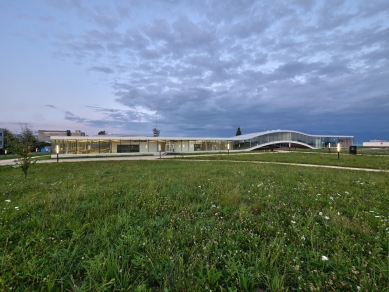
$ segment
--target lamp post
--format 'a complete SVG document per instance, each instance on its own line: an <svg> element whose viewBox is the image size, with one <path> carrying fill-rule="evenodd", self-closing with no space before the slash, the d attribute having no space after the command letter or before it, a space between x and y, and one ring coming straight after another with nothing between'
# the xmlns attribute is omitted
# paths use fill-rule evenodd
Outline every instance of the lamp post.
<svg viewBox="0 0 389 292"><path fill-rule="evenodd" d="M331 147L330 149L331 146L331 143L328 143L328 149L330 154Z"/></svg>
<svg viewBox="0 0 389 292"><path fill-rule="evenodd" d="M340 143L337 144L338 160L339 158L340 160Z"/></svg>
<svg viewBox="0 0 389 292"><path fill-rule="evenodd" d="M161 143L160 145L159 143L158 148L160 155L160 159L161 157Z"/></svg>
<svg viewBox="0 0 389 292"><path fill-rule="evenodd" d="M57 160L57 164L59 161L59 146L57 143L56 148Z"/></svg>
<svg viewBox="0 0 389 292"><path fill-rule="evenodd" d="M228 156L229 154L229 152L230 146L228 142L227 146L228 152Z"/></svg>
<svg viewBox="0 0 389 292"><path fill-rule="evenodd" d="M4 150L5 156L7 155L7 150Z"/></svg>

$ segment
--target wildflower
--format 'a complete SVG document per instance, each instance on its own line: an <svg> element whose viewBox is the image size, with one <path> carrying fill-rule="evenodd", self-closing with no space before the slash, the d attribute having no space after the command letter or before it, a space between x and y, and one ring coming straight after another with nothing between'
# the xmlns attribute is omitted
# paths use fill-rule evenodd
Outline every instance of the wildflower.
<svg viewBox="0 0 389 292"><path fill-rule="evenodd" d="M19 210L19 207L17 206L14 207L16 208L14 209Z"/></svg>
<svg viewBox="0 0 389 292"><path fill-rule="evenodd" d="M305 242L305 238L306 239L304 235L302 235L301 240L304 240Z"/></svg>
<svg viewBox="0 0 389 292"><path fill-rule="evenodd" d="M322 216L324 214L321 212L319 212L319 215Z"/></svg>
<svg viewBox="0 0 389 292"><path fill-rule="evenodd" d="M323 255L321 258L323 261L327 261L330 259L328 257Z"/></svg>
<svg viewBox="0 0 389 292"><path fill-rule="evenodd" d="M321 196L321 194L317 194L317 196Z"/></svg>
<svg viewBox="0 0 389 292"><path fill-rule="evenodd" d="M291 223L295 224L296 222L295 221L291 221Z"/></svg>
<svg viewBox="0 0 389 292"><path fill-rule="evenodd" d="M4 201L10 203L12 201L8 199Z"/></svg>
<svg viewBox="0 0 389 292"><path fill-rule="evenodd" d="M334 199L331 195L330 198L331 200L335 200Z"/></svg>
<svg viewBox="0 0 389 292"><path fill-rule="evenodd" d="M327 220L329 220L331 218L327 216L323 217Z"/></svg>

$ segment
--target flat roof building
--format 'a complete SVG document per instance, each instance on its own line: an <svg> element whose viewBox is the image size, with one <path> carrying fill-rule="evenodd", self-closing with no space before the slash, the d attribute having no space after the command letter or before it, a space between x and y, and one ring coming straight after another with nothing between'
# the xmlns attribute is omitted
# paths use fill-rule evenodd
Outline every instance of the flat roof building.
<svg viewBox="0 0 389 292"><path fill-rule="evenodd" d="M279 148L283 147L287 148L294 147L317 149L331 147L335 147L339 143L344 148L353 145L353 136L314 135L306 134L301 132L286 130L274 130L270 131L260 132L225 138L195 137L157 137L135 136L121 136L101 135L89 137L57 136L51 137L53 152L58 144L60 154L77 155L81 154L88 155L120 153L145 153L156 154L160 152L173 152L180 153L200 151L214 152L225 151L249 151L258 149L275 148Z"/></svg>
<svg viewBox="0 0 389 292"><path fill-rule="evenodd" d="M69 131L71 130L38 130L38 141L49 142L51 141L51 137L61 136L85 136L85 133L80 131L81 130L77 130L74 132Z"/></svg>

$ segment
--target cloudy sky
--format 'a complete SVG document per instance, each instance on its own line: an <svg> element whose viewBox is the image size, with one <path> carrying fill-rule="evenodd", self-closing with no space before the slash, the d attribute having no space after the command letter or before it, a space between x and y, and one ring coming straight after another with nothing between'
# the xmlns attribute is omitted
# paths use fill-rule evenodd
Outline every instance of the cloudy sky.
<svg viewBox="0 0 389 292"><path fill-rule="evenodd" d="M157 118L161 136L208 136L229 137L235 135L237 127L241 127L243 134L274 129L291 129L313 134L333 133L350 134L367 131L387 132L389 123L389 0L327 0L323 1L299 0L186 0L117 0L103 1L63 0L15 0L0 2L0 126L17 132L21 125L27 124L34 129L81 130L92 136L102 129L112 134L151 135Z"/></svg>

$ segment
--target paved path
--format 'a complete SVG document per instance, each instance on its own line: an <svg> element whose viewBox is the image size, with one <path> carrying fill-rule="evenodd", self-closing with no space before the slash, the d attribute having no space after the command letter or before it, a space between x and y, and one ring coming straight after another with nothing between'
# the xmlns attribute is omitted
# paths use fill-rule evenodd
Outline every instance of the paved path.
<svg viewBox="0 0 389 292"><path fill-rule="evenodd" d="M350 170L372 172L380 172L389 173L389 170L375 169L362 168L348 167L335 166L327 165L305 164L291 163L275 162L253 161L245 161L223 160L211 160L203 159L199 160L191 159L182 159L178 156L162 156L161 158L164 159L176 158L175 160L181 161L202 162L213 162L217 161L239 163L247 163L264 164L283 165L287 165L307 167L338 169ZM60 163L66 162L99 161L104 161L143 160L159 160L160 158L159 156L124 156L122 157L112 157L90 158L75 158L59 159ZM4 160L0 160L0 166L5 165L15 165L15 157L14 159ZM56 163L56 159L51 159L49 160L37 160L37 163ZM196 157L201 156L210 156L208 155L196 155Z"/></svg>
<svg viewBox="0 0 389 292"><path fill-rule="evenodd" d="M131 160L152 160L159 159L159 156L125 156L121 157L112 157L90 158L73 158L59 159L60 163L64 162L68 162L95 161L100 161ZM15 159L4 160L0 160L0 166L5 165L15 165L15 160L17 159L13 158ZM48 160L37 160L37 163L55 163L58 161L55 159L52 159ZM163 159L170 158L174 157L172 156L162 156Z"/></svg>

